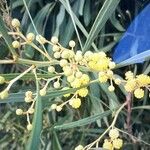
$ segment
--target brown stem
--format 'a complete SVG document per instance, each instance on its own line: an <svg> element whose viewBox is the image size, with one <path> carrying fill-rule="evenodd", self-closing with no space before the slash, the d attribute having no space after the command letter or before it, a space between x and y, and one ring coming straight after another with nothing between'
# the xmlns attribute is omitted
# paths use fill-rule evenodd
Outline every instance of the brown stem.
<svg viewBox="0 0 150 150"><path fill-rule="evenodd" d="M132 134L131 120L131 111L132 113L131 104L132 106L131 99L131 93L128 93L127 97L126 95L127 107L127 121L126 119L128 132L130 134Z"/></svg>

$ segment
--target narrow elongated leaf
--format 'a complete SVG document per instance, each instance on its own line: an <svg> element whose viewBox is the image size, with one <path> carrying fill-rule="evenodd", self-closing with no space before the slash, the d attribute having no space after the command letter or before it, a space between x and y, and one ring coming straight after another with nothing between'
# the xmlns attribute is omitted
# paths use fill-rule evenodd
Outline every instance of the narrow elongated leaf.
<svg viewBox="0 0 150 150"><path fill-rule="evenodd" d="M124 32L125 30L118 20L117 20L115 15L116 15L114 12L110 18L110 20L114 27L119 31L120 31Z"/></svg>
<svg viewBox="0 0 150 150"><path fill-rule="evenodd" d="M105 111L105 112L94 115L80 120L79 121L75 121L70 123L66 123L66 124L55 126L54 129L60 129L58 130L65 129L66 129L78 127L86 125L96 121L96 120L101 119L104 117L105 117L111 114L111 113L110 109L109 111Z"/></svg>
<svg viewBox="0 0 150 150"><path fill-rule="evenodd" d="M3 20L1 14L0 16L0 34L2 34L2 36L4 39L9 49L12 54L12 55L16 56L17 54L15 50L12 46L12 41L10 37L7 33L7 28L6 30L5 24Z"/></svg>
<svg viewBox="0 0 150 150"><path fill-rule="evenodd" d="M53 35L57 36L58 38L59 34L59 29L64 19L65 15L65 10L62 4L60 7L59 13L56 18L56 27L55 31Z"/></svg>
<svg viewBox="0 0 150 150"><path fill-rule="evenodd" d="M33 129L32 129L30 137L26 146L26 150L35 150L33 149L37 150L39 149L40 141L40 136L42 128L42 105L41 96L39 94L39 87L38 82L36 79L37 89L37 96L36 100L35 111L33 121Z"/></svg>
<svg viewBox="0 0 150 150"><path fill-rule="evenodd" d="M53 148L51 149L58 150L62 150L58 137L56 132L54 130L53 133L53 137L54 135L53 139L53 143L52 144Z"/></svg>
<svg viewBox="0 0 150 150"><path fill-rule="evenodd" d="M8 81L13 79L19 75L21 74L19 73L12 73L8 74L0 74L0 76L1 76L5 77L6 81L7 79ZM35 78L33 77L35 76L31 73L28 73L26 74L22 77L19 79L23 80L27 80ZM39 74L41 73L37 74L39 78L50 78L56 76L53 74Z"/></svg>
<svg viewBox="0 0 150 150"><path fill-rule="evenodd" d="M128 65L137 63L145 61L150 59L150 50L146 50L148 51L145 51L130 58L118 64L118 66L127 66Z"/></svg>
<svg viewBox="0 0 150 150"><path fill-rule="evenodd" d="M83 49L84 53L87 49L89 49L96 36L97 36L100 31L104 26L106 22L109 18L113 12L114 12L120 1L121 0L106 0L103 5L97 16L93 25L88 36Z"/></svg>
<svg viewBox="0 0 150 150"><path fill-rule="evenodd" d="M74 20L75 20L75 22L83 34L87 37L88 37L88 33L84 27L75 14L75 13L72 12ZM59 0L63 5L68 13L70 12L65 1L63 0ZM95 44L93 42L92 45L96 52L97 50L98 52L98 50Z"/></svg>

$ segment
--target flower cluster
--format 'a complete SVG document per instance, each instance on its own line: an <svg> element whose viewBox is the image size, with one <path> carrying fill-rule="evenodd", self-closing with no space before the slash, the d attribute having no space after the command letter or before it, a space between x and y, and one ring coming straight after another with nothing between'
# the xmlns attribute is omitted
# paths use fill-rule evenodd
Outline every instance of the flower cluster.
<svg viewBox="0 0 150 150"><path fill-rule="evenodd" d="M121 149L123 145L123 140L119 138L119 131L115 128L114 128L110 130L109 133L109 139L105 139L103 144L103 148L108 150Z"/></svg>
<svg viewBox="0 0 150 150"><path fill-rule="evenodd" d="M134 74L130 71L125 74L126 78L126 82L125 87L124 85L126 91L129 92L134 92L134 96L139 99L143 97L144 97L144 92L143 88L145 87L148 88L148 86L150 83L150 77L147 75L142 74L138 75L135 77L134 78Z"/></svg>
<svg viewBox="0 0 150 150"><path fill-rule="evenodd" d="M48 62L56 62L49 65L48 63L47 69L48 73L52 74L54 77L44 78L37 79L40 84L40 90L39 92L40 96L45 96L50 89L58 90L66 90L75 89L75 91L64 94L61 101L56 101L51 105L50 110L55 110L60 112L64 106L68 105L75 109L79 109L83 100L89 93L88 85L92 83L93 81L90 79L89 72L94 72L98 74L98 79L94 80L94 82L104 83L109 82L110 86L107 88L112 93L115 89L114 84L118 85L122 84L127 92L133 92L136 98L142 98L144 95L144 88L147 88L149 90L150 81L150 77L147 75L141 74L134 77L133 73L130 71L125 74L125 80L117 78L113 71L117 65L103 52L97 52L87 51L84 53L79 50L75 50L76 43L72 39L69 43L68 48L63 47L59 42L58 38L54 36L49 40L41 35L36 35L31 32L24 35L20 30L20 23L18 19L13 19L11 23L13 28L13 32L9 32L7 33L13 37L15 37L12 43L12 47L15 49L23 49L23 46L29 45L43 55ZM32 94L32 91L27 91L25 94L25 102L30 104L26 112L19 107L16 111L16 115L26 115L28 124L27 125L27 129L30 130L32 129L32 124L30 121L30 117L34 112L34 108L36 101L36 97L37 93ZM121 149L123 141L119 138L119 133L117 129L112 129L109 133L110 140L109 138L104 141L103 147L107 149ZM10 81L6 82L4 77L0 76L0 84L8 83L8 86L4 90L0 92L0 99L5 99L9 96L9 91L12 85L23 76L33 70L36 67L33 65L26 70L17 77ZM46 49L42 49L40 45L44 46L46 44L50 44L52 47L52 55L49 54ZM14 59L18 57L17 55ZM81 148L81 146L78 147Z"/></svg>

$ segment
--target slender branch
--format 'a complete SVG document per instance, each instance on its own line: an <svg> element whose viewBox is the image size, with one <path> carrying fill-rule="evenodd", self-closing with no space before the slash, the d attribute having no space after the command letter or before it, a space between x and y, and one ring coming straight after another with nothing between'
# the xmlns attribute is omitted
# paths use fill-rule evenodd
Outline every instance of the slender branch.
<svg viewBox="0 0 150 150"><path fill-rule="evenodd" d="M57 64L58 64L58 61L57 60L45 61L38 61L32 60L21 58L17 58L17 60L10 60L12 59L6 60L0 60L0 64L23 64L30 65L34 65L38 67L43 66L41 67L46 66Z"/></svg>
<svg viewBox="0 0 150 150"><path fill-rule="evenodd" d="M90 144L83 148L85 149L82 150L91 150L89 149L102 139L103 136L112 128L113 128L117 120L118 116L120 112L127 104L127 99L126 102L122 104L120 108L117 110L114 118L112 123L100 137L96 140Z"/></svg>
<svg viewBox="0 0 150 150"><path fill-rule="evenodd" d="M132 134L131 120L131 111L132 113L131 107L131 103L132 105L131 100L131 93L129 93L126 98L127 100L127 125L128 133Z"/></svg>
<svg viewBox="0 0 150 150"><path fill-rule="evenodd" d="M36 66L32 65L31 67L26 70L18 76L12 80L11 80L6 89L9 91L9 90L14 83L26 74L30 71Z"/></svg>

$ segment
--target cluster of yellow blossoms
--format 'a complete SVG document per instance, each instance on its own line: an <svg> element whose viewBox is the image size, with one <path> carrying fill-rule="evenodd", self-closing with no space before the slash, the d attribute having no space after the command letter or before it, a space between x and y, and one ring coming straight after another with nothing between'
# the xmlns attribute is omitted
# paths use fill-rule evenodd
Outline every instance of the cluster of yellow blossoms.
<svg viewBox="0 0 150 150"><path fill-rule="evenodd" d="M146 87L147 89L150 84L150 77L147 75L143 75L145 74L138 75L135 77L134 78L134 74L130 71L125 74L126 82L125 86L124 86L126 91L129 92L134 92L135 97L139 99L143 97L144 97L144 92L143 88Z"/></svg>
<svg viewBox="0 0 150 150"><path fill-rule="evenodd" d="M51 105L51 110L61 111L64 106L68 104L73 108L77 109L81 106L82 98L87 96L89 92L88 85L92 82L88 74L84 69L85 68L90 71L98 73L98 81L101 83L110 82L108 89L111 92L115 90L113 83L117 85L123 84L126 91L129 92L133 92L136 98L141 98L144 96L144 92L143 88L149 89L150 81L150 76L142 74L134 77L133 73L130 71L125 74L125 80L122 80L114 75L113 69L117 66L104 52L99 52L95 53L90 51L84 53L80 50L76 51L74 48L76 44L72 39L69 43L69 48L64 48L59 42L58 38L54 36L49 41L44 37L40 35L36 35L33 33L28 33L25 37L22 33L19 28L20 27L20 23L18 19L13 19L11 23L13 28L14 28L14 32L9 32L9 34L16 38L12 43L12 47L16 49L20 48L26 44L32 46L36 50L42 54L50 61L55 59L56 65L51 65L47 67L48 72L56 75L55 77L48 79L41 79L42 88L40 89L39 93L41 96L45 96L49 87L50 82L53 83L53 88L58 89L67 90L72 88L76 88L76 92L64 94L64 97L67 97L68 100L60 104L60 102L57 102ZM25 102L31 104L28 110L24 111L21 109L17 109L16 112L17 115L26 115L28 123L27 127L28 131L32 129L32 125L30 122L29 115L34 113L34 109L35 99L31 91L27 91L25 94ZM8 82L6 82L4 77L0 76L0 84L8 83L7 88L0 92L0 99L7 99L9 90L13 83L17 81L19 78L14 79ZM122 140L117 137L112 139L111 133L110 135L110 139L105 140L103 147L109 146L118 149L122 146L117 146L122 144ZM40 44L45 45L43 44L48 44L52 45L53 56L50 56L47 51L39 48L34 42L35 40ZM20 77L32 70L35 67L31 67L31 68L23 73ZM57 72L58 64L62 71ZM116 129L112 129L110 133L115 131L117 132Z"/></svg>
<svg viewBox="0 0 150 150"><path fill-rule="evenodd" d="M109 133L109 139L105 139L103 144L103 148L108 150L121 149L123 145L123 140L119 138L119 131L115 128L114 128L110 130Z"/></svg>

